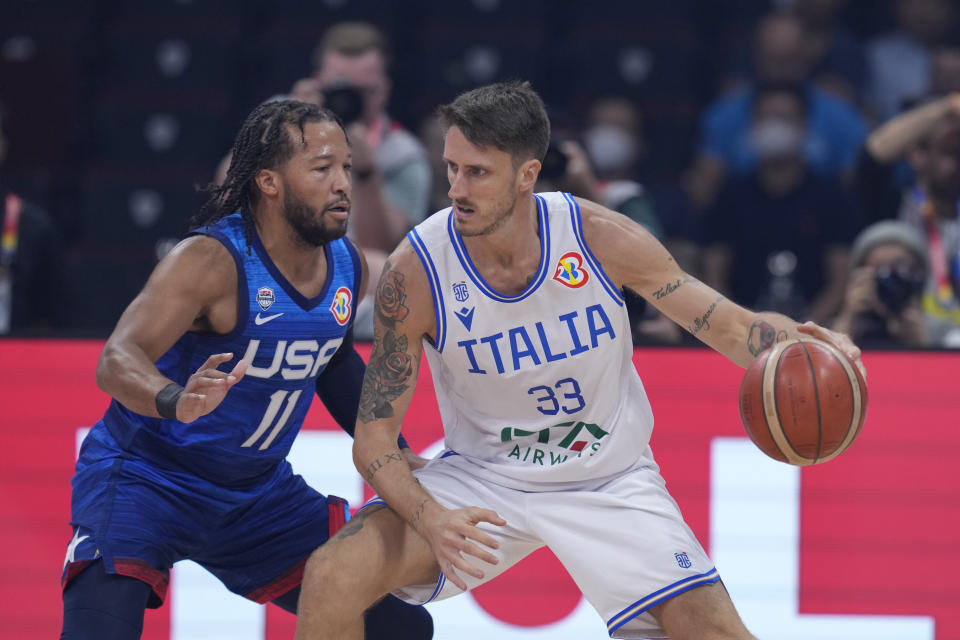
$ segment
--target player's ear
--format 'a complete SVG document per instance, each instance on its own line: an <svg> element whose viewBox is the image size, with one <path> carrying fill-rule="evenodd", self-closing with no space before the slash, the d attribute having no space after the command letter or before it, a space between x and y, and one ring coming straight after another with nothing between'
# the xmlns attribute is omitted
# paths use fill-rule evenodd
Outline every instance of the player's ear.
<svg viewBox="0 0 960 640"><path fill-rule="evenodd" d="M280 190L280 183L279 176L275 171L264 169L255 176L255 181L260 191L266 196L275 196L279 194Z"/></svg>
<svg viewBox="0 0 960 640"><path fill-rule="evenodd" d="M518 170L519 180L518 186L521 191L528 190L532 190L538 178L541 167L541 161L534 159L530 159L523 163Z"/></svg>

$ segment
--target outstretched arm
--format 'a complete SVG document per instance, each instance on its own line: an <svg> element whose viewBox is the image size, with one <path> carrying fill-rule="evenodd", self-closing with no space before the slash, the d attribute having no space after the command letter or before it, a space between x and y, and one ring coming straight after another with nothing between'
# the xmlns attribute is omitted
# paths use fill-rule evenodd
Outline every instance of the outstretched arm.
<svg viewBox="0 0 960 640"><path fill-rule="evenodd" d="M434 312L426 275L409 241L404 241L391 256L385 267L376 293L373 348L364 378L354 442L354 461L361 474L395 512L404 519L431 545L441 569L453 583L466 590L466 585L453 569L459 569L479 578L484 574L461 556L462 551L494 564L497 559L470 540L495 548L495 541L474 526L480 521L505 524L495 512L477 507L454 510L445 509L417 482L396 445L401 423L412 399L422 354L421 339L434 333Z"/></svg>
<svg viewBox="0 0 960 640"><path fill-rule="evenodd" d="M579 200L583 217L584 230L588 244L595 248L603 268L618 286L632 289L693 335L741 367L747 367L755 356L776 342L806 335L834 343L854 361L859 362L860 351L847 336L827 330L812 323L801 325L788 317L775 313L750 311L724 297L715 290L686 273L660 243L642 227L625 217L588 201Z"/></svg>

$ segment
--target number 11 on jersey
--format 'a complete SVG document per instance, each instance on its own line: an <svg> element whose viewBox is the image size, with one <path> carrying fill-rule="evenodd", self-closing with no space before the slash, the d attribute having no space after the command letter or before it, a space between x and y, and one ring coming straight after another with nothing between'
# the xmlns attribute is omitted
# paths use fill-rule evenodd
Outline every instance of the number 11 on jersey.
<svg viewBox="0 0 960 640"><path fill-rule="evenodd" d="M302 391L298 390L291 392L284 390L279 390L270 395L270 401L263 417L254 433L243 443L241 447L251 447L258 441L272 424L274 425L266 439L260 444L259 449L266 450L282 430L290 416ZM280 409L283 404L283 411L274 424L275 419Z"/></svg>

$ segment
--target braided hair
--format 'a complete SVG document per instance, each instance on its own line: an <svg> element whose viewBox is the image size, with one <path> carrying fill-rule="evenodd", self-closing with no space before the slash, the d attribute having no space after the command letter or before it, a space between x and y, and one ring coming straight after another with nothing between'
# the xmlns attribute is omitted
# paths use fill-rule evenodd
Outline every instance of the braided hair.
<svg viewBox="0 0 960 640"><path fill-rule="evenodd" d="M254 179L261 170L276 168L287 162L294 155L295 141L286 127L295 126L300 132L299 143L305 146L304 125L309 122L335 122L343 131L343 125L331 111L312 104L291 100L280 100L262 103L250 113L243 124L233 144L228 172L222 186L212 183L202 190L208 194L208 200L191 219L191 228L212 224L224 217L239 211L243 220L245 235L249 252L254 234L255 222L252 211L259 197L259 190Z"/></svg>

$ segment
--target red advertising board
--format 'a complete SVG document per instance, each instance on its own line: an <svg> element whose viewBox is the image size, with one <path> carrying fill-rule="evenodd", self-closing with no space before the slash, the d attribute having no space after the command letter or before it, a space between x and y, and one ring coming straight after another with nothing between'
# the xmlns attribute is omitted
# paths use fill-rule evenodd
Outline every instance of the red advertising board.
<svg viewBox="0 0 960 640"><path fill-rule="evenodd" d="M761 637L789 637L772 630L778 624L806 629L804 637L876 638L873 628L906 630L890 637L941 640L960 638L960 428L960 353L868 353L863 357L869 372L870 405L864 431L848 452L830 463L801 470L767 460L746 441L738 420L736 394L742 371L711 351L691 349L639 349L634 358L653 405L656 422L652 447L671 491L699 539L712 554L749 626ZM109 400L95 385L94 374L100 341L26 341L0 340L0 492L0 638L50 638L60 633L59 577L70 532L68 525L70 487L78 428L96 423ZM541 550L496 581L462 597L478 616L468 627L490 638L549 629L551 638L605 637L603 621L588 610L589 637L572 626L585 606L575 586L550 553ZM428 373L422 370L418 390L403 432L416 450L435 446L442 434ZM148 613L144 638L163 639L209 636L171 618L170 606ZM291 637L292 617L269 607L255 636L269 639ZM339 430L317 402L306 423L304 438ZM443 603L434 612L440 630L457 622ZM786 508L786 520L796 523L785 528L777 510ZM763 588L765 575L778 583L776 588Z"/></svg>

